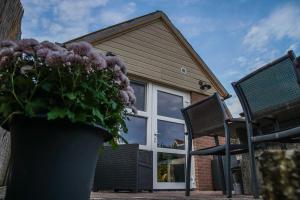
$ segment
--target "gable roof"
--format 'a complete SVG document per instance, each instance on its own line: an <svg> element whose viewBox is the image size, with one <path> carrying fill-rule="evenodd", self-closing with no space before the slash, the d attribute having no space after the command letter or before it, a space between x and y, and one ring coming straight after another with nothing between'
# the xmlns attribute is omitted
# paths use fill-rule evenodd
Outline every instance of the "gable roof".
<svg viewBox="0 0 300 200"><path fill-rule="evenodd" d="M178 39L179 43L184 47L198 65L200 69L206 76L213 86L219 93L224 99L229 98L230 95L224 87L212 72L206 64L189 43L180 32L172 23L169 19L166 14L161 11L156 11L143 16L138 17L106 28L93 32L65 42L65 44L78 41L85 41L94 44L106 41L113 38L125 33L133 30L147 25L156 20L161 19L164 23L170 30L173 35Z"/></svg>

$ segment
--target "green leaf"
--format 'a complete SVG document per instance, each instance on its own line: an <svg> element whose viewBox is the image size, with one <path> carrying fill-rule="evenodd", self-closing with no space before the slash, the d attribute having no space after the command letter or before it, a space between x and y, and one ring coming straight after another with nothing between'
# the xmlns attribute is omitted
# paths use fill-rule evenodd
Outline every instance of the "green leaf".
<svg viewBox="0 0 300 200"><path fill-rule="evenodd" d="M112 100L111 102L112 106L112 108L114 111L117 107L117 103L116 102Z"/></svg>
<svg viewBox="0 0 300 200"><path fill-rule="evenodd" d="M81 122L85 122L88 116L87 114L81 112L81 113L75 115L75 120Z"/></svg>
<svg viewBox="0 0 300 200"><path fill-rule="evenodd" d="M53 85L48 82L46 82L42 84L41 85L40 87L44 90L48 92L51 90L52 86Z"/></svg>
<svg viewBox="0 0 300 200"><path fill-rule="evenodd" d="M75 100L76 98L76 94L74 93L66 93L65 96L69 98L71 100Z"/></svg>
<svg viewBox="0 0 300 200"><path fill-rule="evenodd" d="M75 121L75 115L72 111L68 110L66 112L67 117L73 122Z"/></svg>
<svg viewBox="0 0 300 200"><path fill-rule="evenodd" d="M99 109L95 108L92 108L92 114L98 118L98 120L99 118L102 123L104 119L104 118L102 114L100 113Z"/></svg>
<svg viewBox="0 0 300 200"><path fill-rule="evenodd" d="M67 115L67 111L69 110L65 109L56 107L56 108L53 109L47 113L48 120L51 120L59 118L63 118Z"/></svg>
<svg viewBox="0 0 300 200"><path fill-rule="evenodd" d="M10 103L1 103L0 108L0 112L1 114L2 112L3 116L7 116L12 112L11 105Z"/></svg>

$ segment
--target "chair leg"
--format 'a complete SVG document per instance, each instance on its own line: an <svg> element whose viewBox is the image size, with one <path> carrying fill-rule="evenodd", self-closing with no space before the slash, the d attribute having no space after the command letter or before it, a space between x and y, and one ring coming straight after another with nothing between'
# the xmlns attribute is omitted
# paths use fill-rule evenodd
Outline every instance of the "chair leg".
<svg viewBox="0 0 300 200"><path fill-rule="evenodd" d="M254 198L259 198L259 189L256 170L255 156L254 147L253 143L248 141L249 151L250 168L252 169L250 169L252 184L252 190Z"/></svg>
<svg viewBox="0 0 300 200"><path fill-rule="evenodd" d="M226 142L225 151L225 158L226 162L225 167L225 174L226 172L225 178L226 184L227 198L231 198L232 196L232 192L231 175L231 163L230 146L231 140L230 142L231 136L230 130L227 123L225 121L224 125L225 131L225 138Z"/></svg>
<svg viewBox="0 0 300 200"><path fill-rule="evenodd" d="M225 177L224 173L224 169L223 165L222 158L221 156L217 156L218 160L219 168L221 177L222 187L222 192L225 196L226 192ZM214 136L215 144L217 147L219 144L219 139L217 135Z"/></svg>
<svg viewBox="0 0 300 200"><path fill-rule="evenodd" d="M226 144L226 166L225 164L226 171L225 169L226 173L226 184L227 198L231 198L232 197L231 176L231 162L230 153L229 144Z"/></svg>
<svg viewBox="0 0 300 200"><path fill-rule="evenodd" d="M221 178L222 186L222 192L225 196L226 192L226 186L225 179L224 168L222 160L222 157L220 156L218 156L218 160Z"/></svg>
<svg viewBox="0 0 300 200"><path fill-rule="evenodd" d="M186 174L186 187L185 196L190 196L190 185L191 169L191 155L192 154L188 153L187 161Z"/></svg>

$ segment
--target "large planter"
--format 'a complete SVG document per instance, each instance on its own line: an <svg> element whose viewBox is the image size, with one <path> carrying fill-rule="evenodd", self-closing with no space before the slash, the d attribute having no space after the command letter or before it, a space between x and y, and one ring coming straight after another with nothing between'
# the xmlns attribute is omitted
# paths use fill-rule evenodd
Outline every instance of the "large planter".
<svg viewBox="0 0 300 200"><path fill-rule="evenodd" d="M98 150L104 141L110 139L110 135L105 129L85 124L73 124L66 120L57 120L49 121L44 118L33 118L31 119L20 116L16 116L11 120L10 127L12 140L11 153L12 163L11 176L8 185L5 200L12 200L89 200L95 168L98 156Z"/></svg>

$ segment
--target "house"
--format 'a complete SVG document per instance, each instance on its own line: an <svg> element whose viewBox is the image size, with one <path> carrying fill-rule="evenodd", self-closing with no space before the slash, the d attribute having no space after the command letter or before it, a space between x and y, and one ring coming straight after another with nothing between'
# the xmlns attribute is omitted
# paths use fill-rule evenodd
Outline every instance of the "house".
<svg viewBox="0 0 300 200"><path fill-rule="evenodd" d="M131 120L127 122L129 130L128 134L123 134L129 143L139 143L140 149L153 150L153 177L154 189L182 189L185 187L184 180L184 168L186 160L187 144L187 139L185 135L185 124L180 109L190 104L198 101L215 92L219 93L221 97L225 99L230 95L184 37L162 11L157 11L83 36L82 36L66 42L86 41L91 43L94 47L99 49L104 52L112 52L122 58L127 65L128 69L128 73L137 98L136 106L138 110L137 116L129 116ZM211 163L211 157L203 157L194 159L192 186L200 190L212 190ZM200 141L195 140L193 145L199 147L205 147L213 144L212 138L207 138ZM167 177L160 176L159 170L163 168L169 169ZM172 165L176 165L176 170L172 170Z"/></svg>

